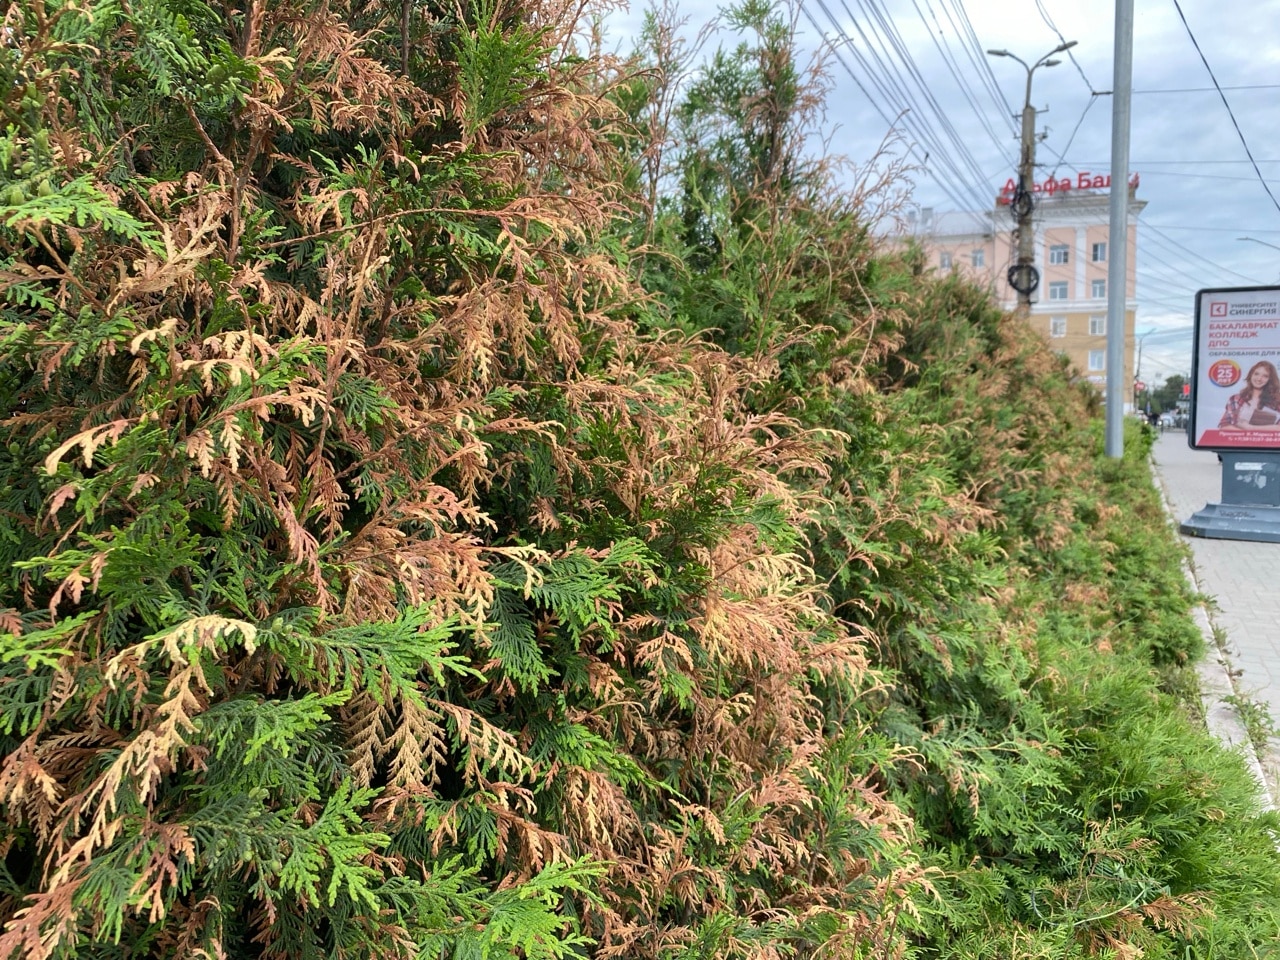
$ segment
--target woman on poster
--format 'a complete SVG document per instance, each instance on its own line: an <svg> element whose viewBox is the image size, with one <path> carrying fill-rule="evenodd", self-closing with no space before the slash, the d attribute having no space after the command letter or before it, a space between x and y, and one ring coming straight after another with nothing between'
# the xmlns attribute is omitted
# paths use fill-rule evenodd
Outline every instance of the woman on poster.
<svg viewBox="0 0 1280 960"><path fill-rule="evenodd" d="M1266 360L1255 363L1249 370L1243 389L1229 398L1223 415L1218 426L1218 430L1280 430L1280 375L1272 363Z"/></svg>

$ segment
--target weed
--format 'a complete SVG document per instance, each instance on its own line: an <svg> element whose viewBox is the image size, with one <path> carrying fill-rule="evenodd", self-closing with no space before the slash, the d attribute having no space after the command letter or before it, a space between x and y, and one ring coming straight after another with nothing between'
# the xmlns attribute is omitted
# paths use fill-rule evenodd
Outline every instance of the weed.
<svg viewBox="0 0 1280 960"><path fill-rule="evenodd" d="M1271 715L1269 706L1265 701L1246 694L1234 694L1222 697L1222 701L1231 705L1236 711L1245 728L1255 752L1261 757L1269 753L1272 741L1280 735L1280 729Z"/></svg>

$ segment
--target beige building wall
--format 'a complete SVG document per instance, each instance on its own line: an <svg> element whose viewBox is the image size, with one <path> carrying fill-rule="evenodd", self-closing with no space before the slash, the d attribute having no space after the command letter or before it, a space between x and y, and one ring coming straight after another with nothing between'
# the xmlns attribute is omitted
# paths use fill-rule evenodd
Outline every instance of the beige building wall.
<svg viewBox="0 0 1280 960"><path fill-rule="evenodd" d="M1052 197L1038 197L1033 219L1035 265L1040 273L1040 285L1033 295L1029 323L1085 378L1105 394L1106 333L1109 286L1109 196L1107 192L1079 190ZM1007 269L1017 260L1011 236L1014 224L1008 207L999 205L984 214L946 214L917 224L916 236L931 266L940 271L957 270L990 289L1005 310L1017 309L1017 296L1006 280ZM1126 405L1131 403L1135 346L1137 217L1146 204L1131 197L1127 254L1124 368L1121 379L1126 385Z"/></svg>

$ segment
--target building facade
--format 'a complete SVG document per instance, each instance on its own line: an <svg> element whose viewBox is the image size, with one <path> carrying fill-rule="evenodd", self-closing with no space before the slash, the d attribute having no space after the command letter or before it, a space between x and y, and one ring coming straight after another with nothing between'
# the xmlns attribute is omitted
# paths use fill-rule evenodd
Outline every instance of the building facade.
<svg viewBox="0 0 1280 960"><path fill-rule="evenodd" d="M1057 188L1051 192L1038 184L1032 218L1034 262L1041 280L1033 293L1029 321L1054 349L1065 356L1075 370L1105 394L1106 379L1109 278L1109 194L1105 189ZM990 212L935 214L923 209L910 226L930 265L941 272L956 270L989 288L1003 308L1011 311L1017 308L1017 294L1007 283L1008 268L1018 260L1012 233L1016 225L1005 194ZM1127 266L1125 278L1124 382L1126 386L1126 405L1131 402L1135 346L1137 218L1146 203L1135 198L1136 180L1129 186Z"/></svg>

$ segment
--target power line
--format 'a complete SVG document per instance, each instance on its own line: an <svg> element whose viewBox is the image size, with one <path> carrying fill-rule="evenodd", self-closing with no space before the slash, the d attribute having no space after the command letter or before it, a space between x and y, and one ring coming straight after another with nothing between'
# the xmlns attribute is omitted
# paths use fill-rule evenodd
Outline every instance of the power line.
<svg viewBox="0 0 1280 960"><path fill-rule="evenodd" d="M1194 264L1198 273L1206 268L1221 274L1228 274L1238 278L1252 285L1261 285L1261 281L1238 272L1209 259L1205 255L1190 248L1164 233L1162 227L1147 221L1141 212L1133 216L1135 225L1143 227L1147 242L1172 254L1174 260ZM1084 218L1084 224L1099 226L1110 224L1105 215L1100 214ZM1150 266L1135 260L1138 271L1152 270ZM1104 262L1096 265L1103 275L1107 274L1109 265ZM1139 248L1138 255L1150 254L1150 249Z"/></svg>
<svg viewBox="0 0 1280 960"><path fill-rule="evenodd" d="M1280 163L1280 159L1244 160L1231 160L1193 159L1191 160L1183 160L1131 161L1131 166L1141 166L1146 167L1172 165L1214 165L1260 163ZM1110 161L1081 161L1091 166L1102 166Z"/></svg>
<svg viewBox="0 0 1280 960"><path fill-rule="evenodd" d="M1248 277L1233 270L1224 267L1211 261L1165 234L1159 229L1150 224L1139 214L1138 221L1149 229L1155 236L1159 237L1168 244L1187 253L1196 258L1198 262L1214 268L1220 272L1228 273L1252 283L1257 283L1256 279Z"/></svg>
<svg viewBox="0 0 1280 960"><path fill-rule="evenodd" d="M834 56L885 123L891 130L897 128L900 121L905 121L905 116L901 113L896 120L891 120L875 97L873 97L861 80L842 55L840 47L847 47L857 56L850 39L841 30L837 29L840 44L833 43L831 48ZM957 208L962 208L966 205L953 191L948 180L937 179L939 186ZM907 146L909 151L916 153L922 168L928 172L927 164L930 154L926 151L922 157L917 145L908 141ZM818 34L825 37L825 32L807 8L802 4L801 8L810 23ZM818 0L818 4L833 24L837 23L823 0ZM869 72L874 84L875 72Z"/></svg>
<svg viewBox="0 0 1280 960"><path fill-rule="evenodd" d="M1280 204L1263 178L1228 100L1222 90L1197 40L1188 23L1178 0L1173 0L1174 5L1185 28L1213 83L1219 94L1244 148L1265 191L1280 213Z"/></svg>
<svg viewBox="0 0 1280 960"><path fill-rule="evenodd" d="M1143 360L1144 365L1149 363L1153 366L1161 368L1165 371L1172 371L1179 375L1185 375L1189 368L1189 363L1181 364L1173 364L1157 358L1154 354L1144 353ZM1167 349L1175 344L1157 344L1154 346L1162 346ZM1190 334L1184 336L1189 340ZM1166 373L1165 380L1169 379Z"/></svg>
<svg viewBox="0 0 1280 960"><path fill-rule="evenodd" d="M893 63L888 48L893 48L899 59L906 67L908 75L913 79L936 116L940 119L943 129L978 182L987 180L987 175L971 154L964 138L960 137L952 124L947 112L942 109L920 72L907 46L903 41L891 16L876 0L856 0L881 28L877 36L889 62ZM852 14L844 0L840 1L852 20ZM854 26L866 37L855 19ZM905 81L900 85L905 92L908 86ZM907 92L909 102L914 102L914 98ZM927 119L923 123L929 126Z"/></svg>
<svg viewBox="0 0 1280 960"><path fill-rule="evenodd" d="M1256 278L1245 275L1208 259L1202 254L1195 251L1176 241L1148 223L1139 216L1138 222L1147 229L1148 239L1154 246L1171 253L1175 261L1184 261L1195 265L1197 272L1208 269L1219 274L1228 274L1238 278L1252 285L1259 282ZM1149 271L1154 270L1148 265L1145 269Z"/></svg>
<svg viewBox="0 0 1280 960"><path fill-rule="evenodd" d="M1191 312L1194 308L1194 302L1188 304L1188 302L1180 299L1150 297L1152 298L1146 298L1145 303L1152 304L1160 304L1179 311L1184 311Z"/></svg>
<svg viewBox="0 0 1280 960"><path fill-rule="evenodd" d="M887 124L911 130L921 147L912 153L926 165L932 153L933 163L953 171L966 170L989 183L967 149L960 144L950 146L957 138L945 114L939 111L936 117L929 110L938 110L938 104L915 62L904 53L902 40L892 19L873 3L862 3L865 29L859 28L863 43L856 45L846 32L848 21L843 26L833 13L835 7L819 2L822 11L851 52L838 58L840 63ZM1259 282L1206 260L1203 256L1159 232L1160 225L1142 221L1149 239L1142 260L1155 259L1157 266L1139 263L1139 277L1144 288L1167 291L1183 289L1193 292L1186 284L1203 272L1209 275L1216 272L1241 278L1250 284ZM938 11L931 0L913 0L916 11L934 34L932 39L948 70L985 129L987 135L998 141L978 102L986 99L970 81L962 63L966 57L973 63L969 49L962 44L963 56L954 48L954 36L949 40L943 18L950 21L949 27L958 27L949 7L961 0L937 0L942 9ZM991 200L967 178L952 176L943 181L935 171L925 168L960 210L966 206L958 201L956 190L976 200L977 209L985 209ZM1066 159L1097 94L1091 89L1094 95L1085 106L1062 151L1055 150L1051 143L1046 144L1046 153L1058 161L1053 168L1077 169ZM1164 161L1136 162L1132 165L1171 168L1160 175L1196 177L1195 173L1182 173L1177 168L1182 164L1210 164L1212 160ZM888 120L897 102L909 104L895 123ZM1181 311L1189 310L1187 300L1168 301ZM952 162L948 154L953 152L964 161L962 166ZM1256 175L1258 163L1277 162L1269 160L1258 161L1249 153ZM818 30L818 25L810 11L805 10L810 23ZM855 61L847 57L854 57L862 70L862 78L855 74ZM846 4L844 11L857 26L858 22ZM1159 298L1143 297L1143 303L1158 304ZM979 62L990 72L988 62L980 57ZM1280 231L1258 232L1259 236L1271 235ZM1000 103L994 96L990 99L999 109ZM1003 98L998 83L993 89ZM957 34L964 38L967 32L957 29ZM895 49L902 60L895 59Z"/></svg>
<svg viewBox="0 0 1280 960"><path fill-rule="evenodd" d="M1057 171L1065 161L1063 158L1069 150L1072 143L1084 120L1093 104L1097 101L1099 95L1094 91L1087 103L1068 140L1066 145L1059 155L1060 161L1051 173L1052 176L1056 178Z"/></svg>
<svg viewBox="0 0 1280 960"><path fill-rule="evenodd" d="M906 82L889 54L887 43L877 34L883 54L846 6L845 10L866 46L866 56L846 32L838 19L824 0L816 0L839 40L839 48L848 50L862 68L870 84L885 103L906 105L896 108L897 121L889 122L879 104L843 57L838 57L841 64L891 127L901 126L920 142L927 151L920 163L925 164L933 154L950 170L968 169L984 187L975 187L972 181L961 179L959 185L968 196L968 203L958 201L949 182L931 173L937 183L960 210L972 204L982 208L987 202L987 177L960 142L967 167L963 167L952 158L949 151L930 124L925 113L907 89ZM823 32L806 8L805 13L818 31ZM959 144L953 128L952 139ZM874 67L868 58L874 59Z"/></svg>
<svg viewBox="0 0 1280 960"><path fill-rule="evenodd" d="M984 48L973 27L963 0L950 0L951 6L954 10L963 28L960 32L968 40L968 47L973 53L971 59L984 83L992 93L994 101L1004 108L1001 112L1008 124L1011 133L1017 138L1019 132L1014 120L1014 109L1009 103L991 65L990 59L986 56ZM956 19L947 13L948 20L956 27Z"/></svg>
<svg viewBox="0 0 1280 960"><path fill-rule="evenodd" d="M1221 285L1221 275L1234 276L1251 285L1263 285L1263 281L1223 267L1144 224L1147 243L1136 246L1136 283L1134 297L1140 310L1145 307L1162 306L1184 313L1193 310L1195 293L1208 286ZM1091 279L1106 279L1109 273L1107 262L1092 262ZM1084 218L1082 226L1104 226L1108 223L1104 217ZM1172 291L1180 291L1186 294L1175 299L1153 295L1157 293L1167 294ZM1080 301L1088 298L1076 297L1070 310L1089 309L1080 305Z"/></svg>
<svg viewBox="0 0 1280 960"><path fill-rule="evenodd" d="M1042 0L1036 0L1036 6L1043 20L1058 37L1061 43L1065 45L1067 41L1050 16ZM1084 82L1092 97L1097 97L1097 92L1083 71L1073 52L1068 48L1066 53Z"/></svg>
<svg viewBox="0 0 1280 960"><path fill-rule="evenodd" d="M955 80L959 89L974 111L983 127L998 150L1005 154L1006 161L1013 163L1012 155L1005 153L1008 145L998 137L991 125L985 112L979 107L972 88L959 69L959 62L951 52L945 34L929 0L924 1L937 28L936 34L929 27L929 21L917 0L911 0L914 6L949 72Z"/></svg>
<svg viewBox="0 0 1280 960"><path fill-rule="evenodd" d="M1236 177L1221 175L1201 174L1177 171L1156 171L1145 171L1145 177L1174 177L1200 179L1209 179L1227 181L1252 183L1256 179L1251 177ZM1267 182L1280 184L1280 181L1273 180Z"/></svg>
<svg viewBox="0 0 1280 960"><path fill-rule="evenodd" d="M1149 256L1148 261L1140 266L1136 282L1138 286L1155 285L1158 281L1159 291L1165 291L1176 289L1192 293L1204 285L1195 283L1193 278L1178 270L1175 264L1162 260L1157 261L1158 265L1152 263Z"/></svg>
<svg viewBox="0 0 1280 960"><path fill-rule="evenodd" d="M1191 93L1205 93L1220 92L1224 90L1231 91L1256 90L1269 90L1280 89L1280 85L1236 85L1231 86L1200 88L1166 88L1146 90L1132 90L1131 94L1138 95L1182 94Z"/></svg>
<svg viewBox="0 0 1280 960"><path fill-rule="evenodd" d="M1153 224L1148 221L1144 221L1144 225L1151 227L1158 227L1163 230L1170 230L1226 232L1244 233L1248 234L1257 233L1280 233L1280 229L1270 228L1224 227L1216 227L1197 225L1191 226L1164 224Z"/></svg>
<svg viewBox="0 0 1280 960"><path fill-rule="evenodd" d="M1143 342L1159 343L1163 341L1180 339L1192 335L1194 331L1194 325L1184 327L1170 328L1163 328L1150 331L1142 336Z"/></svg>

